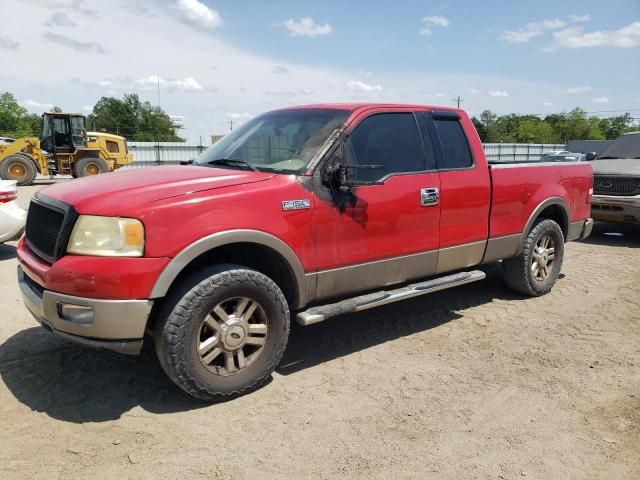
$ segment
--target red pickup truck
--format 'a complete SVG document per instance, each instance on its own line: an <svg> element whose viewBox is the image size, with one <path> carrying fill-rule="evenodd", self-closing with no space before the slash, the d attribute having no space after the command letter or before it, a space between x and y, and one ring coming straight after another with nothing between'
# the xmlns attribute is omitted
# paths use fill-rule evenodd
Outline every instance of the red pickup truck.
<svg viewBox="0 0 640 480"><path fill-rule="evenodd" d="M561 269L565 242L589 236L591 229L592 170L589 162L488 164L479 137L465 112L456 109L411 105L331 104L282 109L255 117L211 147L193 165L124 171L57 184L37 192L30 205L25 235L18 248L20 286L26 306L43 326L59 335L82 344L138 355L144 338L152 339L163 369L174 382L191 395L208 400L223 400L251 391L264 383L277 365L286 347L291 315L303 325L483 279L486 274L471 267L502 260L507 286L525 295L541 295L552 289Z"/></svg>

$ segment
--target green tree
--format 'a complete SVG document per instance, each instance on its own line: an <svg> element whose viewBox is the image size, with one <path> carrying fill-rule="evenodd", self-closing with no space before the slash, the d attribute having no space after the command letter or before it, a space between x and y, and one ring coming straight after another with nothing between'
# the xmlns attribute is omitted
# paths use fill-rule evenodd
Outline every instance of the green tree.
<svg viewBox="0 0 640 480"><path fill-rule="evenodd" d="M95 122L95 126L99 130L122 135L133 141L185 141L176 134L176 130L169 117L161 108L154 106L148 101L142 103L137 94L125 94L122 100L114 97L102 97L93 108L93 113L89 117L90 126Z"/></svg>
<svg viewBox="0 0 640 480"><path fill-rule="evenodd" d="M29 121L29 115L26 109L19 104L13 94L6 92L0 95L0 133L5 136L17 137L31 135L31 125Z"/></svg>
<svg viewBox="0 0 640 480"><path fill-rule="evenodd" d="M558 142L558 138L553 129L550 125L537 117L526 118L520 122L515 133L516 142L521 143L545 143L549 144Z"/></svg>
<svg viewBox="0 0 640 480"><path fill-rule="evenodd" d="M600 119L599 126L607 139L614 139L622 134L633 130L633 119L629 113L625 113L625 114L608 118Z"/></svg>
<svg viewBox="0 0 640 480"><path fill-rule="evenodd" d="M498 119L498 116L489 110L486 110L481 113L480 117L480 121L484 127L485 131L485 137L484 141L490 143L498 141L496 132L495 127L496 120Z"/></svg>
<svg viewBox="0 0 640 480"><path fill-rule="evenodd" d="M483 123L476 117L474 116L471 120L482 142L487 142L487 129Z"/></svg>

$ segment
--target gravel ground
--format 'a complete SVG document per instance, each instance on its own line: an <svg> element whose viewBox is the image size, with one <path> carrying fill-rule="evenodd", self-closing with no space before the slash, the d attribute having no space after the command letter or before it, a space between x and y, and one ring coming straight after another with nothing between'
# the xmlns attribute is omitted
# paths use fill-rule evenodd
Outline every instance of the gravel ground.
<svg viewBox="0 0 640 480"><path fill-rule="evenodd" d="M0 246L0 422L0 479L137 478L141 479L216 478L229 479L316 478L513 478L558 479L640 478L640 228L601 224L587 242L569 244L562 277L550 295L533 299L517 297L504 288L499 265L487 268L487 281L312 326L293 328L285 358L268 385L257 392L225 404L207 405L187 397L165 378L150 351L137 358L80 348L54 337L36 324L22 305L15 279L15 246ZM39 186L20 189L23 205Z"/></svg>

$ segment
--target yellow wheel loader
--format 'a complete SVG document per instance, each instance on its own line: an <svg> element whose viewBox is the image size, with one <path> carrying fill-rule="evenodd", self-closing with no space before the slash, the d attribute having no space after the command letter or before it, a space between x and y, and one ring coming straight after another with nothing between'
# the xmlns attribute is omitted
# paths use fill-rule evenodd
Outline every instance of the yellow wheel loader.
<svg viewBox="0 0 640 480"><path fill-rule="evenodd" d="M55 113L43 113L43 126L42 137L23 137L6 144L0 144L0 178L6 180L16 180L19 185L30 185L39 173L44 176L59 175L71 175L75 178L109 172L132 162L133 156L127 149L126 139L120 136L99 132L87 132L85 126L85 118L82 114Z"/></svg>

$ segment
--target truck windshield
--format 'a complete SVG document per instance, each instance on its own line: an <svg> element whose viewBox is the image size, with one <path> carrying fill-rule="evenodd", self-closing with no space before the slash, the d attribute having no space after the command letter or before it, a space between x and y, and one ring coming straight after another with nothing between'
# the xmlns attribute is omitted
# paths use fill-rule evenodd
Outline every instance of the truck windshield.
<svg viewBox="0 0 640 480"><path fill-rule="evenodd" d="M270 112L259 116L247 122L206 150L196 161L196 165L202 166L247 169L280 173L299 173L315 157L334 131L344 123L349 113L347 110L329 109L293 109Z"/></svg>

